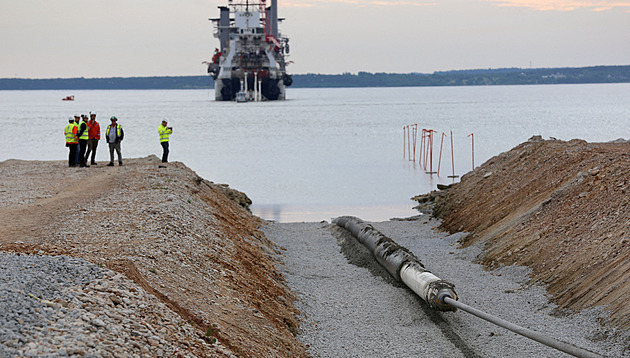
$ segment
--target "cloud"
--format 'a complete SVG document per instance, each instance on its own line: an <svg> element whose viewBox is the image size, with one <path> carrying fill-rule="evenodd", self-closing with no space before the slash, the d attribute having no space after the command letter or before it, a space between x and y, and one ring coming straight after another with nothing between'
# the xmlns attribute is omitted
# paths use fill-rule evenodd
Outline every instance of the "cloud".
<svg viewBox="0 0 630 358"><path fill-rule="evenodd" d="M411 1L389 0L314 0L294 1L288 0L290 1L282 1L279 6L285 8L294 7L292 8L303 7L317 7L335 4L356 5L362 7L375 6L432 6L437 5L437 2Z"/></svg>
<svg viewBox="0 0 630 358"><path fill-rule="evenodd" d="M546 0L487 0L499 4L499 6L522 7L531 8L542 11L571 11L583 9L593 11L604 11L619 8L630 11L630 2L625 1L607 0L602 1L594 0L558 0L554 1Z"/></svg>

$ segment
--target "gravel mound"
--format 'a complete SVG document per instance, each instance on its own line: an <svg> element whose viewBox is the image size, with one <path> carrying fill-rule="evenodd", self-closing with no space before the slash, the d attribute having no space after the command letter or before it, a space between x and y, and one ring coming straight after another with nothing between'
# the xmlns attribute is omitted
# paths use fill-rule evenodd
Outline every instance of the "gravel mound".
<svg viewBox="0 0 630 358"><path fill-rule="evenodd" d="M291 333L297 325L296 310L291 303L295 299L284 283L267 251L273 252L274 248L257 229L262 221L246 210L248 198L225 185L212 183L200 177L182 163L174 162L163 165L154 157L127 159L124 166L92 166L88 169L68 168L65 162L0 161L0 171L6 180L0 182L0 212L4 224L0 226L0 251L15 254L76 257L111 271L87 285L70 282L70 293L80 299L58 298L70 304L62 309L86 310L105 323L103 327L87 316L87 337L77 335L76 339L86 346L81 353L116 357L115 351L123 352L121 356L133 356L256 357L306 357L306 351ZM66 331L50 331L48 322L43 329L47 338L55 337L49 348L35 347L43 355L72 342ZM31 293L52 303L59 297L45 293ZM23 344L38 343L39 339L26 337ZM56 271L47 277L64 277ZM19 277L6 282L21 282ZM37 263L32 269L40 270Z"/></svg>
<svg viewBox="0 0 630 358"><path fill-rule="evenodd" d="M66 257L19 256L0 252L0 317L0 356L35 356L39 353L61 354L60 350L68 351L63 348L37 349L37 345L49 343L46 339L47 330L54 329L72 331L71 317L78 315L79 311L69 312L67 308L60 308L60 302L67 303L78 297L72 287L82 287L88 283L104 275L104 270L83 260Z"/></svg>
<svg viewBox="0 0 630 358"><path fill-rule="evenodd" d="M19 255L0 253L0 357L62 357L71 356L94 357L137 357L141 356L164 357L194 357L184 351L183 343L188 345L185 338L195 337L194 329L154 297L121 275L80 259L62 256Z"/></svg>
<svg viewBox="0 0 630 358"><path fill-rule="evenodd" d="M590 143L575 139L570 141L546 140L534 135L530 140L492 158L462 177L460 182L448 189L441 200L437 200L434 215L442 219L441 228L448 232L467 231L466 243L484 244L483 263L489 267L517 264L532 267L531 280L545 285L556 303L563 309L580 310L587 307L602 306L611 311L611 323L622 329L630 329L630 226L629 194L630 143Z"/></svg>

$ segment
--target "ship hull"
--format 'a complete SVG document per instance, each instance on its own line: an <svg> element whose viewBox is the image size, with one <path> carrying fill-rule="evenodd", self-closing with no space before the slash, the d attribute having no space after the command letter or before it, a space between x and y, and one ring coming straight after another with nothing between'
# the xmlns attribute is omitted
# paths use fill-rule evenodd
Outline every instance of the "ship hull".
<svg viewBox="0 0 630 358"><path fill-rule="evenodd" d="M217 79L214 81L215 89L215 101L234 101L238 92L244 91L247 93L247 98L255 98L256 96L257 90L251 90L255 87L253 79L249 79L247 88L249 89L246 92L244 86L241 86L242 82L240 78L231 78L227 79ZM283 80L266 78L260 81L260 87L259 87L261 100L266 101L282 100L286 99L286 88Z"/></svg>

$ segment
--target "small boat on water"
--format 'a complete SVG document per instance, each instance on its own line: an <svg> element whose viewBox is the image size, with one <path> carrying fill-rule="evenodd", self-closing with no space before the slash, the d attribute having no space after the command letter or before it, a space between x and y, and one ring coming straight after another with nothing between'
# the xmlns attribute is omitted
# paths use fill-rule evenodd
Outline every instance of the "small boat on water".
<svg viewBox="0 0 630 358"><path fill-rule="evenodd" d="M74 101L74 97L76 96L72 95L70 96L68 96L64 98L62 98L62 101Z"/></svg>
<svg viewBox="0 0 630 358"><path fill-rule="evenodd" d="M220 12L220 18L210 19L214 23L215 29L214 36L220 40L220 48L215 49L211 62L204 62L208 67L208 73L214 78L215 92L215 101L239 101L240 93L244 92L247 100L258 101L285 100L285 87L292 85L292 78L286 71L286 67L290 62L286 61L289 51L289 39L281 35L278 28L278 24L282 19L278 18L278 9L277 0L271 0L271 6L267 7L266 0L229 0L228 6L219 6Z"/></svg>

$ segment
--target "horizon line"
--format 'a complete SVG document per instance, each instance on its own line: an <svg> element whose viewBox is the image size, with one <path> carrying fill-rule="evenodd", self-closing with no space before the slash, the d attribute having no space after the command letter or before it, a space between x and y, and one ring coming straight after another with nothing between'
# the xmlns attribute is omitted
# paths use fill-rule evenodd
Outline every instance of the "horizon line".
<svg viewBox="0 0 630 358"><path fill-rule="evenodd" d="M359 71L353 73L348 71L344 72L331 74L327 73L314 73L312 72L296 74L291 74L292 76L309 75L330 75L330 76L351 74L352 75L357 75L361 73L380 74L399 74L422 75L430 75L438 73L453 72L478 71L497 70L523 70L527 71L536 70L565 69L593 68L598 67L628 67L630 64L625 65L600 65L578 66L552 67L498 67L458 69L444 70L438 70L430 73L420 72L381 72ZM67 79L70 80L83 79L87 80L100 79L120 79L170 77L210 77L210 75L197 75L157 75L135 76L119 76L97 77L86 77L82 76L76 77L54 77L40 78L18 77L6 77L0 78L0 80L63 80Z"/></svg>

